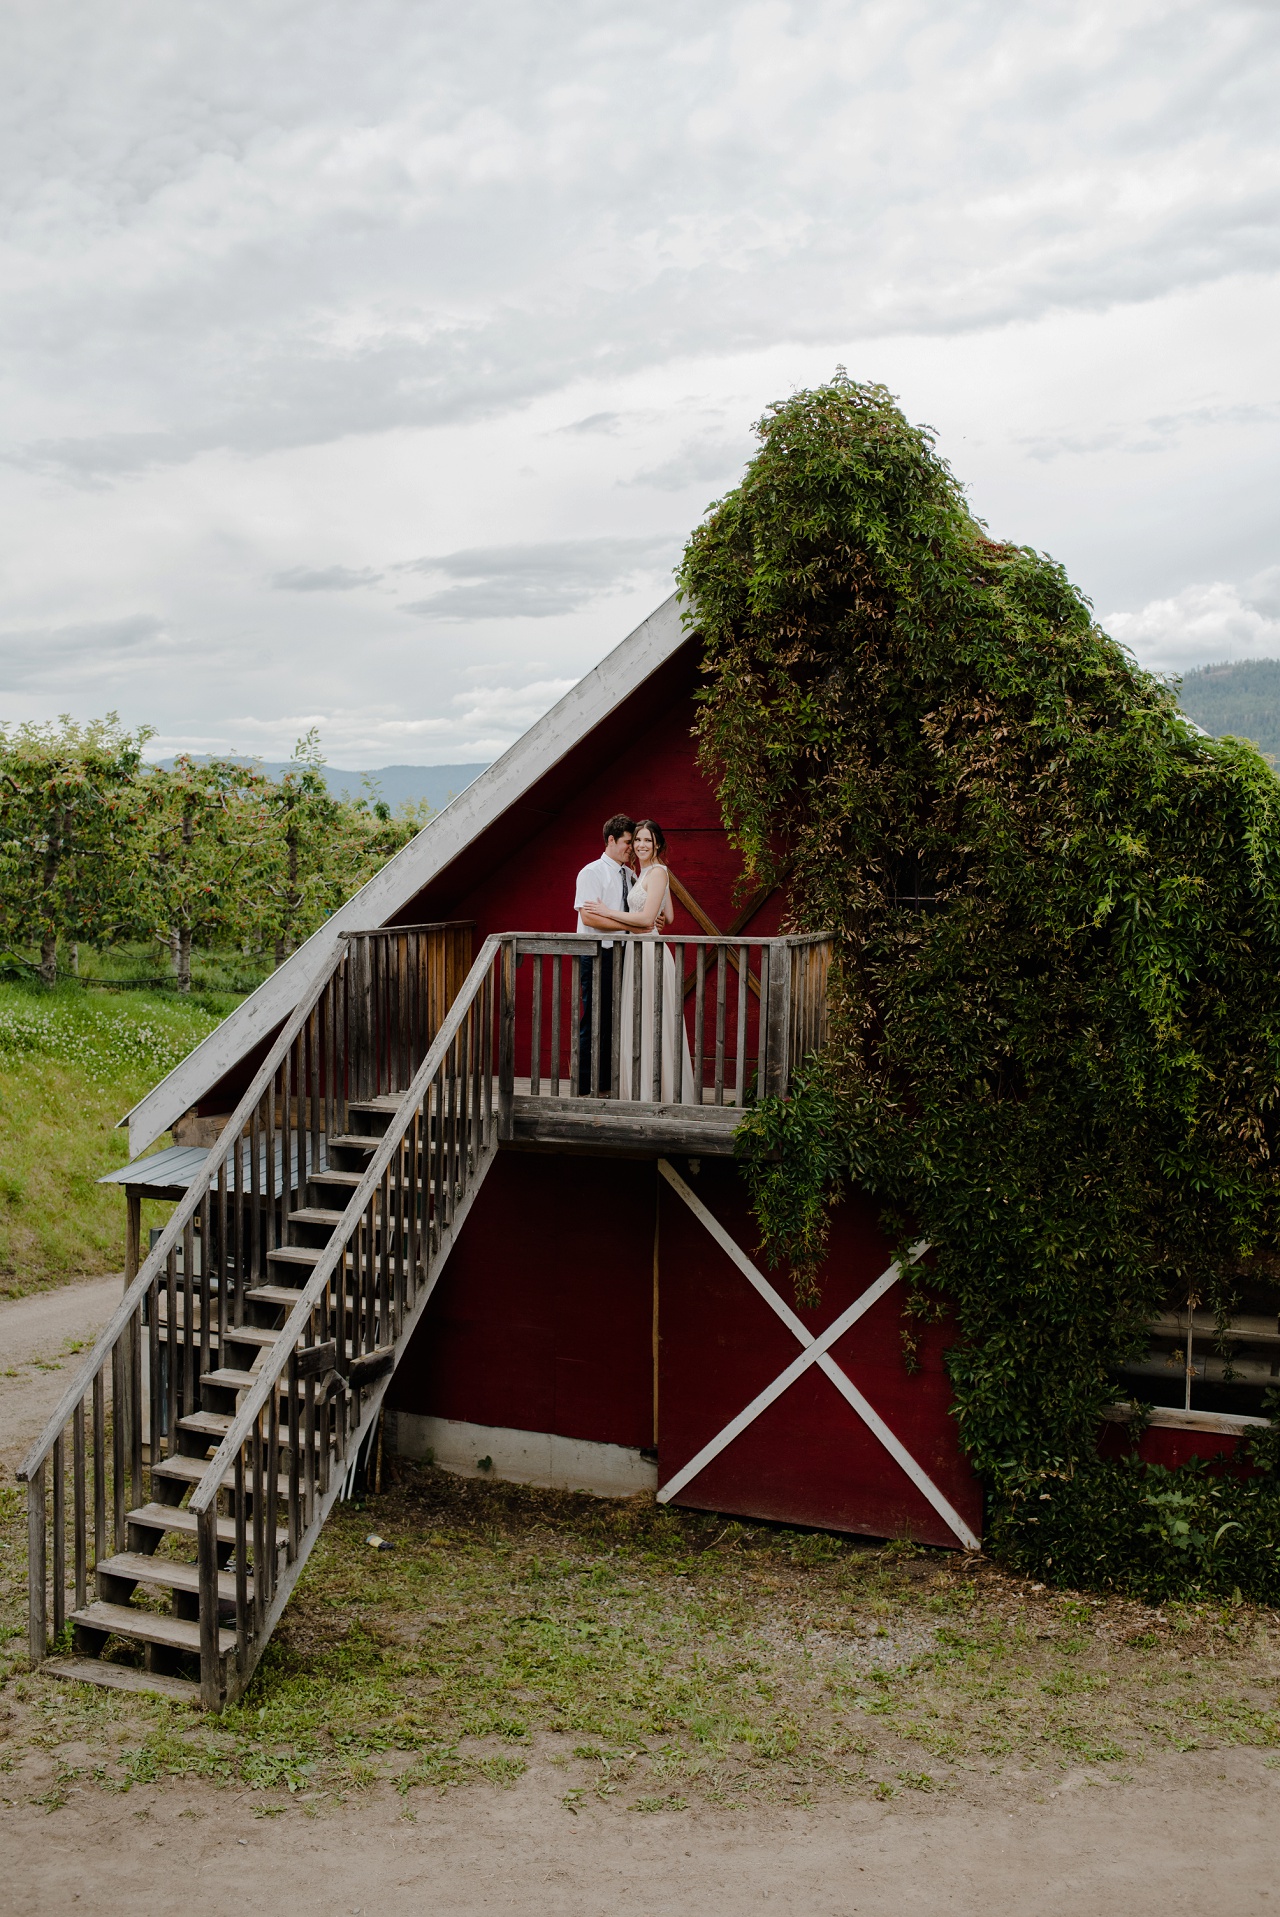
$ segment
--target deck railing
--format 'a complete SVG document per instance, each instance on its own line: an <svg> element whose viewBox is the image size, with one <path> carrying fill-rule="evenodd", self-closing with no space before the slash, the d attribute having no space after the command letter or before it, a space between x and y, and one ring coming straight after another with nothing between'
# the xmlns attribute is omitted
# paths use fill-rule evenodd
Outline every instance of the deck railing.
<svg viewBox="0 0 1280 1917"><path fill-rule="evenodd" d="M795 1064L827 1043L826 987L831 945L827 934L785 938L708 937L655 940L521 933L503 938L501 1092L551 1098L618 1098L625 1083L634 1102L742 1107L760 1094L786 1096ZM633 988L624 1017L624 973L628 943L633 947L632 974L638 983L646 972L640 949L646 943L671 954L672 968L652 962L649 986ZM682 1032L690 1047L691 1081L670 1066ZM662 1097L664 1036L670 1099ZM674 1019L669 1001L674 987L677 1002Z"/></svg>

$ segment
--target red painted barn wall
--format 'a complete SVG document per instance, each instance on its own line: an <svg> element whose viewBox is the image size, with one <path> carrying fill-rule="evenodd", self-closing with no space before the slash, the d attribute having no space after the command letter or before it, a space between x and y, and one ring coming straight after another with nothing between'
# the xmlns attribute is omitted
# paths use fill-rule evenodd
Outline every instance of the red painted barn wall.
<svg viewBox="0 0 1280 1917"><path fill-rule="evenodd" d="M653 1237L657 1174L654 1164L503 1150L490 1171L391 1387L390 1403L398 1410L640 1448L653 1443Z"/></svg>
<svg viewBox="0 0 1280 1917"><path fill-rule="evenodd" d="M640 1447L653 1442L652 1241L655 1206L661 1206L659 1277L661 1350L657 1424L661 1479L666 1478L796 1355L793 1339L648 1163L505 1151L489 1176L393 1388L398 1409ZM728 845L713 790L697 766L692 738L697 663L689 650L557 766L398 916L405 922L459 917L475 920L477 941L493 931L572 930L575 873L602 850L601 823L614 810L657 817L667 834L670 865L720 927L733 921L739 860ZM683 1502L760 1517L954 1545L955 1537L824 1377L815 1372L800 1381L690 1487ZM892 1293L844 1338L836 1355L976 1531L981 1521L981 1490L959 1451L942 1357L946 1328L921 1328L919 1374L908 1376L901 1357L899 1304ZM805 1319L818 1329L882 1271L890 1258L870 1205L852 1199L838 1211L821 1307ZM704 1159L697 1188L745 1246L754 1244L745 1188L732 1164ZM775 896L747 928L765 937L779 929L782 901ZM698 931L681 909L671 936Z"/></svg>
<svg viewBox="0 0 1280 1917"><path fill-rule="evenodd" d="M397 916L403 924L449 918L475 920L477 939L503 931L571 931L575 928L574 888L577 871L603 851L602 824L615 811L656 818L668 836L668 862L717 925L727 928L737 909L733 893L741 862L729 846L714 791L697 766L690 731L696 716L689 662L658 712L638 698L631 702L633 717L612 741L593 736L547 779L548 792L530 794L504 823L435 880ZM752 920L749 931L766 937L779 929L782 899L775 897ZM699 929L679 906L672 935L695 936Z"/></svg>
<svg viewBox="0 0 1280 1917"><path fill-rule="evenodd" d="M1167 1426L1152 1426L1140 1434L1136 1446L1128 1427L1108 1420L1099 1428L1098 1453L1102 1458L1117 1459L1130 1455L1136 1448L1139 1457L1148 1463L1174 1469L1197 1459L1218 1470L1241 1476L1255 1475L1257 1471L1244 1447L1242 1439L1234 1435L1181 1429Z"/></svg>
<svg viewBox="0 0 1280 1917"><path fill-rule="evenodd" d="M741 861L729 846L713 788L697 766L691 730L696 714L694 692L698 683L698 643L691 640L528 789L516 795L507 811L395 915L395 923L410 924L450 919L475 921L477 946L490 932L574 930L573 891L578 869L602 853L602 821L618 810L655 817L668 835L668 862L717 925L726 928L739 910L734 891ZM201 1099L198 1110L209 1113L230 1110L247 1085L275 1035L274 1031ZM756 937L770 936L780 928L783 901L775 894L743 928ZM694 936L700 929L678 905L672 936ZM527 965L517 985L523 995L530 991ZM749 1047L755 1047L755 1025L749 1024Z"/></svg>
<svg viewBox="0 0 1280 1917"><path fill-rule="evenodd" d="M660 1482L666 1480L796 1356L797 1343L650 1164L505 1150L491 1171L391 1390L395 1409L642 1448L657 1438ZM812 1368L682 1493L677 1502L752 1517L955 1546L956 1537L825 1377ZM944 1364L946 1326L919 1327L919 1371L909 1375L902 1360L900 1295L891 1291L834 1348L834 1356L974 1530L981 1531L981 1490L959 1449ZM854 1197L838 1208L819 1307L798 1313L816 1333L884 1270L890 1254L869 1204ZM745 1187L731 1162L702 1160L696 1191L745 1249L755 1245ZM657 1402L653 1390L653 1238L656 1206L659 1211L658 1300L660 1346Z"/></svg>
<svg viewBox="0 0 1280 1917"><path fill-rule="evenodd" d="M955 1547L956 1536L825 1376L812 1366L688 1485L675 1501L707 1509ZM660 1481L668 1480L799 1354L796 1339L665 1181L659 1197L660 1332L659 1445ZM981 1534L982 1490L960 1450L943 1356L950 1334L946 1325L918 1326L918 1371L909 1374L902 1355L901 1293L894 1287L834 1345L833 1356L973 1531ZM819 1307L794 1309L816 1336L887 1268L892 1256L869 1202L854 1194L836 1209ZM756 1236L741 1175L730 1162L704 1159L691 1187L738 1244L753 1256ZM788 1276L765 1272L788 1303L794 1304Z"/></svg>

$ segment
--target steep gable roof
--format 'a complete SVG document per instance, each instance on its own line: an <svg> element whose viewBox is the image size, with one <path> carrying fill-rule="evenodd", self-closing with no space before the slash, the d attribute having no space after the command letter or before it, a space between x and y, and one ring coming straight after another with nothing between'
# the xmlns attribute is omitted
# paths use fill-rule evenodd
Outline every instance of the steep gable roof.
<svg viewBox="0 0 1280 1917"><path fill-rule="evenodd" d="M390 923L431 881L486 832L537 782L687 643L677 595L673 594L594 668L469 787L423 827L415 837L127 1114L131 1158L137 1156L218 1083L236 1064L277 1030L329 962L340 932Z"/></svg>

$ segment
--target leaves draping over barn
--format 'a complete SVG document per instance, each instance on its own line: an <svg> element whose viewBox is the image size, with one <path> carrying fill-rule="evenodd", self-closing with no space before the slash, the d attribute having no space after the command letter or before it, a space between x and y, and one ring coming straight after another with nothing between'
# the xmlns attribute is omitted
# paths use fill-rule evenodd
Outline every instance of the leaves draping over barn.
<svg viewBox="0 0 1280 1917"><path fill-rule="evenodd" d="M1142 1345L1144 1320L1169 1300L1226 1307L1245 1262L1276 1242L1280 992L1280 782L1249 744L1198 736L1166 686L1144 672L1096 624L1087 601L1049 557L990 537L925 429L909 424L887 391L840 375L770 408L746 476L689 540L681 575L706 646L700 743L752 884L785 877L797 927L834 929L833 1045L789 1107L764 1105L747 1125L756 1203L767 1247L790 1256L803 1288L844 1176L877 1195L892 1226L925 1234L937 1248L915 1308L947 1301L960 1333L950 1356L964 1438L979 1469L999 1481L1090 1455L1115 1365Z"/></svg>

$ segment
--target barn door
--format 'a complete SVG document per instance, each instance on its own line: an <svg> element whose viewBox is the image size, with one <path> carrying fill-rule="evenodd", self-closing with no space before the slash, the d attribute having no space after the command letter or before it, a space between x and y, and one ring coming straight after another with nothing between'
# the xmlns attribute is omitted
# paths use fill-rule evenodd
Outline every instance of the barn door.
<svg viewBox="0 0 1280 1917"><path fill-rule="evenodd" d="M754 1517L976 1549L981 1527L981 1488L960 1451L943 1354L950 1335L946 1326L920 1326L917 1370L908 1373L901 1351L901 1282L869 1205L854 1196L836 1209L819 1307L804 1310L791 1303L786 1278L767 1273L751 1249L755 1236L741 1175L725 1160L703 1160L696 1180L685 1177L666 1160L660 1162L658 1451L659 1499Z"/></svg>

